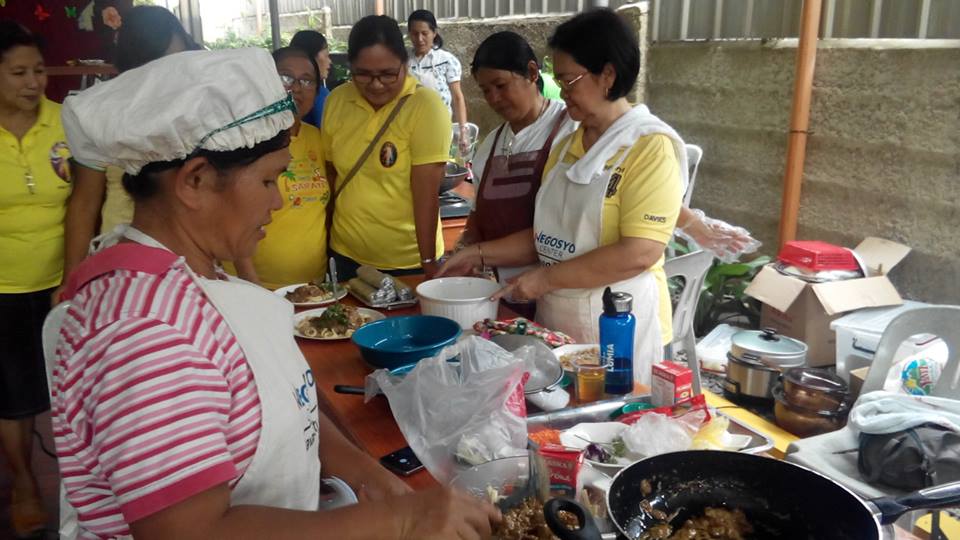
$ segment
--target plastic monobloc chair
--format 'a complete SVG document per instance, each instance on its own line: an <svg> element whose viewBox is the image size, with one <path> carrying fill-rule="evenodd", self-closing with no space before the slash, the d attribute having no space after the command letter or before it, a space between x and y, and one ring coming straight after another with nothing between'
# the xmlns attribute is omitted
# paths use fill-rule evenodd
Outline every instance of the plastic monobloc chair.
<svg viewBox="0 0 960 540"><path fill-rule="evenodd" d="M905 312L892 320L882 335L874 358L862 387L862 394L882 389L887 373L893 364L895 352L905 340L916 334L935 334L946 342L949 350L947 363L931 395L956 399L960 397L960 382L958 378L960 363L960 306L927 306ZM898 491L867 483L860 478L857 466L858 437L849 426L836 431L796 441L788 447L786 459L817 471L837 481L861 496L869 498L901 493Z"/></svg>
<svg viewBox="0 0 960 540"><path fill-rule="evenodd" d="M681 293L673 314L672 323L674 335L674 351L677 352L676 344L680 344L680 348L686 352L688 364L693 374L693 391L695 396L701 392L700 381L699 364L695 349L696 343L693 325L697 306L703 284L714 257L712 252L702 250L692 253L669 259L664 264L664 269L667 279L675 277L682 277L684 281L684 287Z"/></svg>
<svg viewBox="0 0 960 540"><path fill-rule="evenodd" d="M56 359L56 348L59 338L60 332L66 313L70 306L70 302L62 302L56 306L48 313L42 328L42 342L48 385L51 395L51 402L53 398L53 370ZM65 487L61 478L60 485L60 523L59 538L72 540L79 537L78 515L74 507L67 501Z"/></svg>

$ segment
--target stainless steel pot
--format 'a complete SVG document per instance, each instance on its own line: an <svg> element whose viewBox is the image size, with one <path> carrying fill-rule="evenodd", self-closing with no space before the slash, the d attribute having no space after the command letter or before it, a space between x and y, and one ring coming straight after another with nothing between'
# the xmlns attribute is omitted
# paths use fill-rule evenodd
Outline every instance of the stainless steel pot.
<svg viewBox="0 0 960 540"><path fill-rule="evenodd" d="M798 340L777 334L775 330L768 328L759 331L743 331L733 335L724 384L724 390L734 398L745 397L772 400L772 390L783 370L804 365L806 358L807 348L806 344Z"/></svg>

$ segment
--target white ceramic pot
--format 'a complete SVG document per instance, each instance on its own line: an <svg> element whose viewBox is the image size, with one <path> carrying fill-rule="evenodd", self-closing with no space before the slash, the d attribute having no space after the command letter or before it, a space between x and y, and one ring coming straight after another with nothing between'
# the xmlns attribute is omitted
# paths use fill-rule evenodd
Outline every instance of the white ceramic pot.
<svg viewBox="0 0 960 540"><path fill-rule="evenodd" d="M420 300L422 314L440 316L454 320L465 330L471 329L476 322L489 318L497 319L498 302L490 301L489 297L501 288L497 282L485 279L469 277L446 277L423 282L415 289Z"/></svg>

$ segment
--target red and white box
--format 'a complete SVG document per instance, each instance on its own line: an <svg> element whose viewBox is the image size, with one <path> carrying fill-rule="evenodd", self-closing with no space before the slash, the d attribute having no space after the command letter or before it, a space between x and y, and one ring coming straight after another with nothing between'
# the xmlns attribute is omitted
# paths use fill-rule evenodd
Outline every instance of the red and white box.
<svg viewBox="0 0 960 540"><path fill-rule="evenodd" d="M692 371L686 366L669 361L663 361L653 366L652 371L651 396L651 403L656 407L671 406L692 397Z"/></svg>

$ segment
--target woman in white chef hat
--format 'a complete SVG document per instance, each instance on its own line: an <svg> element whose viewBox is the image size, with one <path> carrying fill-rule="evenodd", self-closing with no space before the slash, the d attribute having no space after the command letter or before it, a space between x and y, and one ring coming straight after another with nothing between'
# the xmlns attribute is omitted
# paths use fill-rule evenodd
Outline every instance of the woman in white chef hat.
<svg viewBox="0 0 960 540"><path fill-rule="evenodd" d="M288 130L294 122L292 98L285 92L270 54L258 48L215 52L188 52L160 59L66 100L62 117L74 154L86 163L115 164L125 169L124 186L136 204L132 224L118 235L101 240L100 250L72 273L64 295L71 302L62 327L53 382L54 432L65 493L83 538L197 538L488 538L491 521L500 519L494 508L448 488L416 493L345 439L318 409L314 378L291 334L292 305L264 289L223 274L215 261L251 257L273 210L282 206L275 180L290 160ZM322 475L337 476L361 494L361 504L317 512Z"/></svg>

